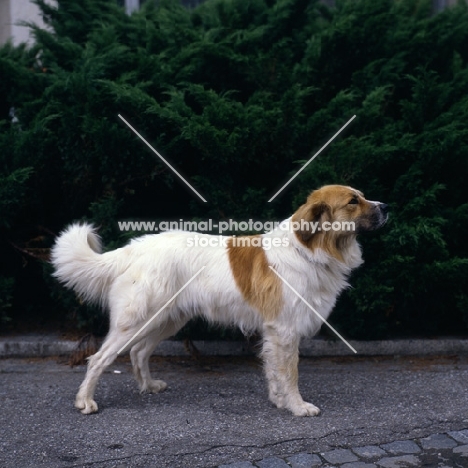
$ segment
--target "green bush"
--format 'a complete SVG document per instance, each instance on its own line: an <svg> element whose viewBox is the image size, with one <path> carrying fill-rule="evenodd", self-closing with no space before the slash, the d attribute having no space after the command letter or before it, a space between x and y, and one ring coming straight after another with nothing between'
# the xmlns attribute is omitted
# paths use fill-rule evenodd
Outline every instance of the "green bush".
<svg viewBox="0 0 468 468"><path fill-rule="evenodd" d="M0 276L0 323L4 325L12 320L9 314L12 304L12 294L14 283L14 279L9 277L4 277Z"/></svg>
<svg viewBox="0 0 468 468"><path fill-rule="evenodd" d="M340 298L332 320L346 337L370 339L403 335L466 334L468 323L468 249L465 239L468 226L468 132L466 125L468 118L468 8L464 2L433 16L430 0L339 1L331 10L316 0L208 0L193 11L182 8L176 1L145 2L143 9L128 18L114 0L58 0L56 7L37 1L51 30L33 29L38 43L31 48L6 46L0 48L0 248L5 260L0 273L16 280L9 316L22 318L21 309L46 311L58 303L54 293L37 298L36 289L50 290L24 255L38 255L34 249L50 246L56 233L73 220L87 218L98 224L109 247L121 245L130 235L117 232L117 219L241 218L282 219L289 216L311 190L327 183L345 183L363 190L368 198L390 203L392 219L382 231L362 238L366 264L351 277L352 288ZM117 117L121 113L185 176L210 203L203 204ZM355 113L358 118L272 204L266 201ZM65 300L61 305L85 326L95 324L96 313ZM9 112L13 106L18 121L13 122Z"/></svg>

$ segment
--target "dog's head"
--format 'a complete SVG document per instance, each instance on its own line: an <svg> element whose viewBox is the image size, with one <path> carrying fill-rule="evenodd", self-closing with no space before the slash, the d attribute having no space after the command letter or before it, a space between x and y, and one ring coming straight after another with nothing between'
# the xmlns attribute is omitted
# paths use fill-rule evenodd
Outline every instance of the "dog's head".
<svg viewBox="0 0 468 468"><path fill-rule="evenodd" d="M361 192L350 187L338 185L328 185L312 192L305 203L296 211L292 217L295 233L300 242L309 248L328 246L328 250L336 250L348 240L353 239L360 233L377 229L384 225L388 218L388 206L380 202L366 200Z"/></svg>

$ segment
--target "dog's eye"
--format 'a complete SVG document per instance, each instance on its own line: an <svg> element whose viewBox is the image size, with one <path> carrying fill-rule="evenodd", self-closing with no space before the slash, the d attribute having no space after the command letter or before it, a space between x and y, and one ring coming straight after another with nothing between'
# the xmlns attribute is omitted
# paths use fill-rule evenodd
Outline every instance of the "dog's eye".
<svg viewBox="0 0 468 468"><path fill-rule="evenodd" d="M356 197L352 198L349 202L349 204L358 204L359 202L357 198Z"/></svg>

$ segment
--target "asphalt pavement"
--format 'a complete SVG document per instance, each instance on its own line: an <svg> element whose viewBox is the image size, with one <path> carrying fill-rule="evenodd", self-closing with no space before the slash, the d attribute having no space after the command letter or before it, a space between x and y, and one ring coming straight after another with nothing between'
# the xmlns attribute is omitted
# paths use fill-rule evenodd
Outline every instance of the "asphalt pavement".
<svg viewBox="0 0 468 468"><path fill-rule="evenodd" d="M85 416L73 407L74 396L84 376L85 366L70 368L64 358L7 358L0 360L0 467L26 468L31 467L216 467L224 465L240 468L255 466L263 468L306 467L318 466L343 468L417 466L444 468L468 467L468 355L445 356L405 357L342 357L302 358L300 365L300 387L303 397L321 408L322 416L309 418L294 417L289 412L275 408L269 401L260 362L252 356L222 357L152 357L151 368L155 377L164 379L170 387L159 395L140 394L132 375L128 358L120 358L103 374L95 396L100 409L97 414Z"/></svg>

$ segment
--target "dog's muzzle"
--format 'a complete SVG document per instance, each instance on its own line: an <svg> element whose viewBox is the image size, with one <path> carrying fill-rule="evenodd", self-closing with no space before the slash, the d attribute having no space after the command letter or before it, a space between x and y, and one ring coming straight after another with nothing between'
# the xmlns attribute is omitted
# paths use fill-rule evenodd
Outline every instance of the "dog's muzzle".
<svg viewBox="0 0 468 468"><path fill-rule="evenodd" d="M383 203L379 203L376 207L378 211L377 218L376 222L373 223L373 229L377 229L383 226L387 221L389 216L388 212L389 208L388 204Z"/></svg>
<svg viewBox="0 0 468 468"><path fill-rule="evenodd" d="M370 214L358 220L357 227L358 233L361 232L372 231L384 226L387 221L389 216L388 212L390 207L387 204L378 202L374 202L375 204Z"/></svg>

